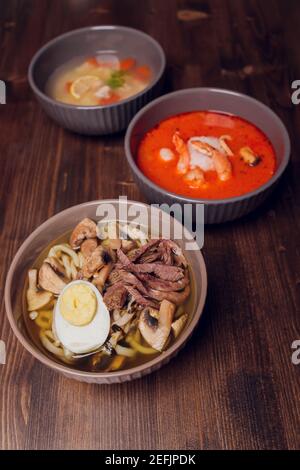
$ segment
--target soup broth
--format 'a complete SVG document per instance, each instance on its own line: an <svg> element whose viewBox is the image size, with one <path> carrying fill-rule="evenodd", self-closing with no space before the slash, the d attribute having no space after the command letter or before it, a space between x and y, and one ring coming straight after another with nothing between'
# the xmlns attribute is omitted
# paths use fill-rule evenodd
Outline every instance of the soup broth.
<svg viewBox="0 0 300 470"><path fill-rule="evenodd" d="M105 53L96 56L85 58L76 58L69 61L57 69L50 77L46 86L46 91L49 96L64 103L80 106L93 106L113 104L130 97L140 92L146 88L150 82L152 74L150 68L146 65L137 63L136 59L129 57L120 60L117 55Z"/></svg>
<svg viewBox="0 0 300 470"><path fill-rule="evenodd" d="M208 199L220 199L243 195L254 190L264 184L273 176L276 165L276 159L274 149L265 134L251 123L239 117L210 111L198 111L173 116L161 122L154 128L146 133L139 146L137 156L137 165L146 176L160 187L177 194L193 198Z"/></svg>
<svg viewBox="0 0 300 470"><path fill-rule="evenodd" d="M174 310L172 314L172 325L182 323L178 331L169 324L169 332L163 347L157 350L144 339L145 334L140 325L141 316L146 309L145 305L140 305L129 295L123 307L118 309L114 308L107 302L109 307L110 331L104 344L94 352L89 352L85 354L73 354L64 346L60 343L59 333L54 326L54 319L57 314L58 303L64 292L52 295L48 303L40 308L33 309L28 303L33 300L28 298L28 294L32 280L27 281L23 292L24 319L25 325L33 341L44 353L62 363L71 365L79 370L92 371L111 371L131 368L149 361L158 356L162 351L171 346L189 321L189 313L193 309L194 282L190 269L185 267L185 278L188 279L189 293L179 305L169 303ZM45 281L41 282L41 269L56 256L60 263L63 258L65 267L70 265L70 254L75 253L80 257L82 250L76 251L71 248L70 243L71 233L67 233L51 243L38 257L29 273L33 271L38 272L37 285L37 292L42 293L46 292L43 286ZM118 274L115 269L111 271L102 292L105 303L107 293L112 282L114 274ZM74 275L69 278L64 277L65 284L74 283L74 278L80 278L75 283L80 281L83 267L77 267ZM97 249L103 245L104 249L113 256L115 249L110 247L110 241L107 239L97 244ZM155 249L151 249L151 243L158 248L161 242L156 245L154 241L149 241L150 247L142 256L155 258ZM151 313L159 318L162 302L152 299L157 306L156 310L150 305ZM129 326L122 320L129 310L131 301L132 305L132 319ZM132 242L133 250L143 249L140 240L131 239L126 242ZM114 334L117 334L121 331L120 338L112 348L107 346ZM148 275L153 282L159 283L159 278L152 275ZM143 300L150 301L143 290ZM132 249L125 256L132 257ZM171 286L170 282L164 281L166 286ZM65 247L66 251L60 251L60 247ZM143 264L141 259L137 267ZM89 283L96 279L91 277ZM175 271L177 265L173 266ZM170 289L166 294L170 294ZM157 319L151 317L153 321Z"/></svg>

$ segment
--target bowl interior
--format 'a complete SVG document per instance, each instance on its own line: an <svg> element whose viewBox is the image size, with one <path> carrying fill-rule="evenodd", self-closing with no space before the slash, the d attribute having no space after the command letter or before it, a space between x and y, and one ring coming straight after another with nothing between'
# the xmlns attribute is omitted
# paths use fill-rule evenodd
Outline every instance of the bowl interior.
<svg viewBox="0 0 300 470"><path fill-rule="evenodd" d="M56 68L77 57L83 57L92 56L102 52L116 53L121 59L129 56L135 58L139 63L149 65L153 73L153 80L157 76L161 74L164 63L164 55L158 43L149 36L140 31L125 27L111 26L102 26L79 29L65 34L51 41L40 50L33 59L31 66L31 70L33 82L41 92L45 92L45 87L48 79Z"/></svg>
<svg viewBox="0 0 300 470"><path fill-rule="evenodd" d="M13 261L7 278L6 289L6 308L11 325L15 333L24 346L36 357L47 365L61 371L74 371L74 376L91 376L127 375L136 369L141 370L146 369L152 364L158 363L165 357L170 354L180 346L190 334L196 325L202 312L206 293L206 273L203 259L200 251L186 251L185 253L191 269L191 273L194 280L194 294L191 301L189 322L176 342L168 349L153 360L134 368L112 373L96 373L80 371L68 365L62 365L32 340L25 326L23 314L23 304L22 299L27 273L42 250L54 240L74 227L83 217L89 217L95 220L99 220L96 214L99 207L103 207L105 203L109 202L118 210L119 201L96 201L73 207L56 215L37 228L26 240L19 250ZM156 222L159 227L158 222L165 224L166 220L170 220L172 229L181 227L180 223L165 213L162 219L161 211L157 209ZM150 214L150 207L140 203L134 203L136 207L146 208L146 213ZM183 241L177 240L177 243L183 247ZM131 204L128 200L125 204ZM159 229L156 234L159 235Z"/></svg>
<svg viewBox="0 0 300 470"><path fill-rule="evenodd" d="M189 89L171 93L160 98L151 103L141 110L133 120L127 132L126 140L130 150L129 160L132 167L136 166L134 162L139 144L145 133L151 129L161 121L173 115L188 112L206 110L221 112L236 115L243 118L252 123L264 132L271 142L275 150L277 162L277 172L281 166L286 164L289 156L289 139L285 128L281 121L273 111L263 104L256 100L245 95L221 89L199 88L197 89Z"/></svg>

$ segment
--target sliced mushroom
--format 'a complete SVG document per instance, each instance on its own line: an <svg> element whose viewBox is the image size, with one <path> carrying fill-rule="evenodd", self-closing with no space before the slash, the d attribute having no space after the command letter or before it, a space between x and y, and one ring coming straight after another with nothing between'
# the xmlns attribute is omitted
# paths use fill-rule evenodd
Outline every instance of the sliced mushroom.
<svg viewBox="0 0 300 470"><path fill-rule="evenodd" d="M27 302L29 311L35 311L45 307L48 303L52 300L53 296L51 292L43 291L39 291L37 288L37 269L32 269L28 271L29 286L27 292Z"/></svg>
<svg viewBox="0 0 300 470"><path fill-rule="evenodd" d="M240 155L246 164L252 167L253 167L259 164L261 160L261 157L255 154L251 148L246 146L247 147L242 147L239 152L241 154Z"/></svg>
<svg viewBox="0 0 300 470"><path fill-rule="evenodd" d="M138 325L141 333L143 337L151 347L159 351L162 351L166 343L170 333L173 317L175 310L175 305L167 300L163 300L161 303L159 312L154 314L159 318L155 318L155 317L149 308L144 309L141 314Z"/></svg>
<svg viewBox="0 0 300 470"><path fill-rule="evenodd" d="M48 261L44 261L39 271L39 285L44 289L51 292L56 295L60 293L67 283L64 279L67 279L58 275Z"/></svg>
<svg viewBox="0 0 300 470"><path fill-rule="evenodd" d="M84 257L84 258L88 258L97 247L98 246L97 239L95 238L91 238L83 241L80 247L80 251Z"/></svg>
<svg viewBox="0 0 300 470"><path fill-rule="evenodd" d="M97 227L96 223L92 220L88 218L84 218L75 228L72 233L70 239L70 244L73 249L78 249L83 241L86 239L95 238L97 237Z"/></svg>
<svg viewBox="0 0 300 470"><path fill-rule="evenodd" d="M83 276L83 277L88 279L92 276L104 266L112 261L111 255L108 250L105 250L102 246L98 246L91 254L88 258L86 258L81 272Z"/></svg>
<svg viewBox="0 0 300 470"><path fill-rule="evenodd" d="M186 323L188 318L188 314L182 314L178 319L173 322L171 327L175 338L177 338L183 329Z"/></svg>
<svg viewBox="0 0 300 470"><path fill-rule="evenodd" d="M120 231L118 222L110 222L105 226L97 226L97 234L98 238L102 240L102 246L108 248L115 250L120 249L121 245L121 240L119 236Z"/></svg>
<svg viewBox="0 0 300 470"><path fill-rule="evenodd" d="M117 250L121 248L121 239L117 238L111 239L113 238L107 238L102 242L102 246L115 250Z"/></svg>
<svg viewBox="0 0 300 470"><path fill-rule="evenodd" d="M157 301L161 301L164 299L166 299L173 303L177 305L181 305L188 297L190 294L190 287L188 284L182 291L176 292L165 292L150 288L149 290L148 288L148 296L152 299L153 299Z"/></svg>
<svg viewBox="0 0 300 470"><path fill-rule="evenodd" d="M102 267L102 268L99 272L94 275L94 278L92 282L98 289L102 294L103 290L103 289L109 275L112 269L113 265L114 264L110 263L106 265Z"/></svg>
<svg viewBox="0 0 300 470"><path fill-rule="evenodd" d="M113 317L114 322L118 320L121 316L120 311L119 309L114 309L112 315L112 319Z"/></svg>
<svg viewBox="0 0 300 470"><path fill-rule="evenodd" d="M122 314L124 315L120 315L120 317L112 323L112 329L114 325L116 325L122 328L123 327L130 321L133 319L134 312L126 312Z"/></svg>
<svg viewBox="0 0 300 470"><path fill-rule="evenodd" d="M111 355L113 352L117 344L128 332L132 324L132 321L128 321L126 325L122 328L117 325L112 325L111 331L111 335L109 338L102 347L102 351L103 350L105 354ZM133 319L133 315L131 318Z"/></svg>
<svg viewBox="0 0 300 470"><path fill-rule="evenodd" d="M54 257L48 257L43 261L45 262L49 264L51 264L50 265L57 275L63 278L66 278L66 271L63 265Z"/></svg>

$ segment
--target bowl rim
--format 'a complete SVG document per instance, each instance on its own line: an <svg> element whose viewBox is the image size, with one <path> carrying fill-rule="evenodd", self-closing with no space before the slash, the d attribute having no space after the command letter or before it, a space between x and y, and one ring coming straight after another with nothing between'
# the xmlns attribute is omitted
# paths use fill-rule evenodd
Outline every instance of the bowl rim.
<svg viewBox="0 0 300 470"><path fill-rule="evenodd" d="M118 25L97 25L93 26L89 26L72 30L55 37L39 48L32 58L29 65L28 72L28 79L30 86L34 93L38 95L43 100L53 105L56 105L68 109L100 110L101 109L116 107L129 102L143 95L153 88L160 80L166 68L166 58L164 50L157 40L143 31L130 27ZM61 102L52 98L45 93L36 85L34 77L34 69L38 60L49 47L71 36L84 33L85 32L98 31L101 30L115 30L130 31L138 36L146 38L156 48L161 61L161 63L159 71L147 86L139 92L125 99L118 101L120 102L104 105L89 106L70 104Z"/></svg>
<svg viewBox="0 0 300 470"><path fill-rule="evenodd" d="M91 372L75 369L69 366L61 364L50 357L43 354L42 350L35 349L19 329L17 324L17 320L14 318L10 294L13 275L18 262L25 249L29 247L32 241L39 233L50 225L63 215L71 213L79 208L87 207L94 204L111 203L119 202L119 199L103 199L90 201L72 206L52 216L41 224L26 238L17 251L11 263L6 278L4 294L5 308L7 317L13 332L24 348L43 364L58 372L77 378L90 378L107 379L115 377L130 377L134 378L135 374L143 373L151 372L152 367L162 362L167 358L171 359L175 352L178 352L189 338L195 329L202 315L207 295L207 272L205 262L202 253L200 249L195 252L201 273L201 290L199 298L199 302L195 309L195 313L191 321L172 346L164 351L152 360L131 368L113 372ZM149 205L138 201L126 200L126 204L138 204L149 208ZM187 232L189 231L184 227Z"/></svg>
<svg viewBox="0 0 300 470"><path fill-rule="evenodd" d="M260 101L246 94L224 88L204 87L193 87L172 92L164 95L153 100L136 113L129 125L125 134L124 143L125 154L131 169L135 174L145 185L150 187L163 195L174 199L178 202L189 203L205 203L205 205L228 204L243 201L252 197L256 196L269 188L278 180L285 170L290 159L291 147L290 139L286 128L279 116L269 107ZM193 198L177 194L167 190L153 182L139 169L131 152L130 143L133 129L141 117L151 108L158 104L181 95L193 93L197 94L200 93L212 93L226 94L237 97L243 100L250 101L255 104L258 108L268 113L271 119L276 121L277 125L281 128L281 132L283 136L285 150L282 161L279 166L275 169L274 175L265 183L254 190L242 195L220 199ZM219 112L221 110L212 109L208 111Z"/></svg>

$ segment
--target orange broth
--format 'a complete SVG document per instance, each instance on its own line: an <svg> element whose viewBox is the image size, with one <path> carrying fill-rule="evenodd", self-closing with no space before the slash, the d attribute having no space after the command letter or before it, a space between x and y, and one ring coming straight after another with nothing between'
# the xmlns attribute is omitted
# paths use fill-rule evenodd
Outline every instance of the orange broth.
<svg viewBox="0 0 300 470"><path fill-rule="evenodd" d="M176 115L164 120L146 134L143 138L138 149L137 164L141 171L151 180L159 186L174 193L188 197L206 199L222 199L242 195L254 190L268 181L274 173L276 166L276 159L274 150L270 142L264 133L251 123L239 117L210 111L200 111ZM179 131L182 138L186 141L193 136L208 136L219 137L223 135L230 135L233 139L227 142L234 155L228 157L232 165L232 177L226 181L220 181L215 171L204 172L206 183L199 188L193 188L189 186L183 175L178 173L176 167L178 159L178 155L172 143L172 137L175 131ZM251 167L242 160L239 154L240 147L249 146L262 159L257 166ZM163 161L158 154L161 148L169 148L175 153L176 158L170 161Z"/></svg>

